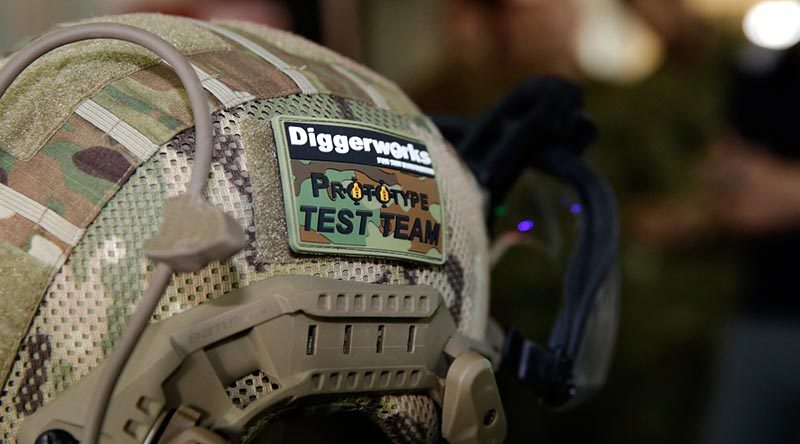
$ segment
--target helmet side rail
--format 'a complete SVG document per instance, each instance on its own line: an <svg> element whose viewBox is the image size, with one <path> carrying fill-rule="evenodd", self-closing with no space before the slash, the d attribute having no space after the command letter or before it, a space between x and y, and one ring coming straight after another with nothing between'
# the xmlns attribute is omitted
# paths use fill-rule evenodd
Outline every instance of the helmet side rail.
<svg viewBox="0 0 800 444"><path fill-rule="evenodd" d="M265 414L289 408L303 398L354 393L428 392L438 390L445 381L442 432L452 442L500 442L505 434L505 418L489 360L471 350L457 334L455 324L440 295L429 286L368 284L305 276L283 276L257 282L147 328L116 388L102 431L101 442L126 443L167 443L174 434L198 427L212 431L221 439L236 439ZM96 371L25 421L20 434L21 443L33 443L41 434L58 429L78 437L82 430L84 413L100 374ZM265 374L270 387L237 403L236 383L251 374ZM168 427L177 417L183 421L183 427ZM171 428L170 437L160 433ZM187 415L195 420L186 422Z"/></svg>

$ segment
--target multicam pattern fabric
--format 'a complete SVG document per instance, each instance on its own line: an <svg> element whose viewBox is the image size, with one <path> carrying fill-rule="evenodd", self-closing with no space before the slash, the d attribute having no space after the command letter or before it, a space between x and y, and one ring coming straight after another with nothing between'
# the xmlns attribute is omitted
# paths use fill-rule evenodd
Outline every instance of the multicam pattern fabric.
<svg viewBox="0 0 800 444"><path fill-rule="evenodd" d="M115 40L91 40L69 45L50 52L27 69L0 100L0 106L4 111L0 124L0 150L4 150L22 160L29 160L54 132L58 130L70 113L82 100L94 94L109 82L159 63L160 59L150 51L137 45ZM217 35L193 24L187 20L155 14L129 14L110 17L102 17L81 22L114 22L135 26L157 34L186 54L228 49L229 44ZM19 134L27 134L23 139Z"/></svg>
<svg viewBox="0 0 800 444"><path fill-rule="evenodd" d="M234 50L192 55L192 63L216 77L231 89L267 99L250 101L215 113L215 149L207 193L210 202L234 216L248 233L248 247L225 263L213 263L199 272L176 274L153 317L154 323L250 283L278 275L297 274L389 284L407 283L432 285L442 294L462 333L480 339L484 336L487 309L487 242L482 219L480 192L474 180L430 122L402 102L411 103L387 82L373 83L368 70L338 58L334 61L384 93L391 110L382 109L356 81L331 74L326 50L316 60L329 71L315 73L320 91L313 95L300 95L298 85L277 67L233 42ZM157 231L165 198L185 191L194 155L194 134L186 104L175 77L161 64L111 83L91 99L156 146L150 159L140 159L125 145L79 115L73 115L28 162L0 152L0 185L37 204L37 212L18 213L6 210L0 192L0 240L42 263L44 276L55 274L26 334L13 346L19 348L0 397L0 441L13 442L21 421L87 375L105 357L125 327L129 315L149 281L153 266L142 256L142 243ZM443 266L367 257L317 256L292 253L288 245L278 162L270 122L275 115L303 115L363 122L412 135L427 145L441 175L440 192L446 202L447 256ZM403 397L387 396L363 408L387 431L392 423L412 423L421 438L438 435L438 420L432 398L417 395L426 408L403 409ZM249 36L274 52L307 57L316 47L287 36L291 43L279 46L284 34L275 34L271 41L260 37L274 32L255 29L261 34ZM41 294L50 279L26 278L14 285L28 285ZM65 241L68 226L76 228L78 236ZM209 101L217 108L223 106L210 94Z"/></svg>
<svg viewBox="0 0 800 444"><path fill-rule="evenodd" d="M371 70L328 49L317 45L299 36L280 30L272 30L251 23L223 21L218 24L227 28L229 28L263 46L279 48L289 54L297 56L304 60L313 60L324 65L343 68L352 73L353 77L360 78L362 83L375 90L387 104L387 108L402 114L413 115L419 115L420 111L412 101L392 82Z"/></svg>
<svg viewBox="0 0 800 444"><path fill-rule="evenodd" d="M362 410L372 418L381 428L388 437L398 444L437 443L442 441L441 435L438 425L440 412L440 408L431 397L419 395L400 395L398 396L383 396L375 398L368 398L370 403L362 404Z"/></svg>
<svg viewBox="0 0 800 444"><path fill-rule="evenodd" d="M438 418L441 412L439 405L429 396L414 394L406 395L368 396L357 396L336 400L326 407L332 411L339 411L359 413L366 416L375 422L386 435L396 444L444 443L438 425Z"/></svg>

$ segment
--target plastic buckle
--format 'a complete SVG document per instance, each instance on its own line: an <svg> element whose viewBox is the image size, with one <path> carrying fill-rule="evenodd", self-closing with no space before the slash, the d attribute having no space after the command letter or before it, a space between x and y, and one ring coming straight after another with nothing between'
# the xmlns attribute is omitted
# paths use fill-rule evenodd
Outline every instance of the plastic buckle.
<svg viewBox="0 0 800 444"><path fill-rule="evenodd" d="M518 330L511 328L507 333L503 351L503 367L510 370L521 381L533 387L540 396L543 404L550 408L557 408L567 403L576 393L571 373L572 364L560 348L553 349L541 347L534 342L523 337Z"/></svg>

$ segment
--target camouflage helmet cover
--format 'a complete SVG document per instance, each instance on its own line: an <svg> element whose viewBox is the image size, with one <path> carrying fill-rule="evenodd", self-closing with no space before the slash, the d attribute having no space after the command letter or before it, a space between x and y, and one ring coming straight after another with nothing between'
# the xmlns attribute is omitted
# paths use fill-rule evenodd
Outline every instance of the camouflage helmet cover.
<svg viewBox="0 0 800 444"><path fill-rule="evenodd" d="M214 114L214 163L206 194L210 202L236 218L248 235L248 247L226 262L214 262L199 272L176 274L152 319L155 323L241 287L276 275L305 275L386 284L429 284L441 293L462 334L484 341L488 312L488 243L483 220L481 191L471 175L433 125L395 85L362 66L294 35L242 22L207 23L160 15L136 14L95 19L137 26L161 36L187 55L206 89ZM0 438L13 443L21 422L89 373L113 347L154 268L142 253L143 242L157 232L165 198L184 192L194 155L194 132L186 97L170 67L143 49L129 44L103 40L74 44L48 54L26 71L0 101L0 318L0 377L4 382L0 403ZM276 115L346 120L424 141L436 166L447 242L443 264L382 258L369 255L301 254L290 250L276 138L271 122ZM395 441L433 442L439 438L438 400L432 395L346 397L335 404L366 413ZM246 404L269 386L268 375L249 375L251 383L230 389L232 401Z"/></svg>

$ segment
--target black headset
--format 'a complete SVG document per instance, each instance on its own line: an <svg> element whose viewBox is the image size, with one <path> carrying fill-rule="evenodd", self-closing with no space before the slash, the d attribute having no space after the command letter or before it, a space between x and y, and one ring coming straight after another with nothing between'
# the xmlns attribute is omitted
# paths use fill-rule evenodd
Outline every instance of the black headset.
<svg viewBox="0 0 800 444"><path fill-rule="evenodd" d="M435 118L436 122L445 137L453 144L489 195L490 209L502 203L508 191L526 169L532 168L552 176L575 189L584 210L579 239L565 272L563 302L546 346L525 338L515 329L509 329L503 348L503 367L534 388L546 406L557 409L576 405L594 393L604 382L615 340L618 320L617 290L608 288L616 283L615 262L619 237L617 206L613 193L603 178L584 162L581 156L596 137L595 127L582 110L582 91L576 85L556 78L544 77L530 80L517 88L476 123L450 118Z"/></svg>

